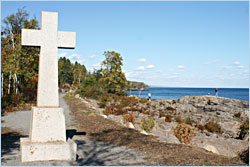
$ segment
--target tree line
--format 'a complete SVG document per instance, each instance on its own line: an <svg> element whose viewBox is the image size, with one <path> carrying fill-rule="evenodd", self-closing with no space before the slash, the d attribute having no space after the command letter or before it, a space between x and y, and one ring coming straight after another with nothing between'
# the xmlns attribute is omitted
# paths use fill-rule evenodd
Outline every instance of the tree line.
<svg viewBox="0 0 250 167"><path fill-rule="evenodd" d="M29 19L30 14L23 8L3 19L4 26L3 26L1 34L1 43L2 41L1 50L1 90L2 110L5 110L9 108L16 107L21 104L32 103L36 103L38 76L39 54L39 47L30 47L21 46L21 29L39 29L39 25L36 18ZM86 67L77 62L71 63L69 59L63 57L58 60L58 80L60 88L73 87L80 93L86 97L97 98L102 95L109 93L121 95L128 84L125 75L122 71L123 60L120 54L114 51L104 51L105 60L102 63L101 69L91 72L87 71Z"/></svg>

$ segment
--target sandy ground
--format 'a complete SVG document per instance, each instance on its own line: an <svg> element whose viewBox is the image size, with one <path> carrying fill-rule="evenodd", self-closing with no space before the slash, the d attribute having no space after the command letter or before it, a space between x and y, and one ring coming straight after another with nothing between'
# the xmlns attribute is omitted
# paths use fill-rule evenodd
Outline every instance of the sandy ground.
<svg viewBox="0 0 250 167"><path fill-rule="evenodd" d="M89 165L93 166L95 165L102 166L106 165L110 166L133 165L151 165L143 159L143 155L135 151L124 146L116 146L95 141L90 140L86 137L84 132L79 132L77 126L71 116L70 111L68 106L65 102L63 98L64 94L60 94L60 107L64 108L65 115L66 119L66 125L68 137L73 139L77 144L77 149L78 159L75 161L39 161L35 162L23 163L20 160L20 137L28 137L29 133L31 115L31 111L21 111L10 113L3 117L2 118L2 137L1 164L4 166L78 166Z"/></svg>

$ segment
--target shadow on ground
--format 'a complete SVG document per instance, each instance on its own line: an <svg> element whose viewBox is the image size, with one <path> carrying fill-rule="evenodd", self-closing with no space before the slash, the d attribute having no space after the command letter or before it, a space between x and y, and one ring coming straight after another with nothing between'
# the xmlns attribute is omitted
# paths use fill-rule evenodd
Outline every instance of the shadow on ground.
<svg viewBox="0 0 250 167"><path fill-rule="evenodd" d="M70 137L71 140L74 136L80 135L78 136L83 135L81 136L86 135L86 132L77 132L77 130L73 129L67 129L66 132L66 139L67 141Z"/></svg>
<svg viewBox="0 0 250 167"><path fill-rule="evenodd" d="M77 144L78 156L78 160L77 158L76 162L71 163L71 165L86 166L96 166L113 165L117 166L126 165L146 165L145 161L140 157L139 159L135 152L134 152L129 149L124 148L126 147L119 147L106 144L95 141L87 142L80 140L74 140Z"/></svg>
<svg viewBox="0 0 250 167"><path fill-rule="evenodd" d="M8 133L2 134L1 137L1 157L2 157L8 154L9 155L11 155L14 150L20 150L20 138L23 137L28 137L26 136L20 135L19 133L15 132L10 132ZM2 162L5 162L6 160L7 159L2 159Z"/></svg>

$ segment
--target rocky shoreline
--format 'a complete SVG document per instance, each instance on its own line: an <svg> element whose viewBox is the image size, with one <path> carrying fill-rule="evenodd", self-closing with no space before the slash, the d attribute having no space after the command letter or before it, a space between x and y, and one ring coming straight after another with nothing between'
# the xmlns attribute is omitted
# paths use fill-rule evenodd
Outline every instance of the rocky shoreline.
<svg viewBox="0 0 250 167"><path fill-rule="evenodd" d="M234 157L247 150L249 146L248 120L249 114L249 102L240 100L211 96L186 96L176 100L169 99L163 100L155 100L149 101L132 96L120 99L115 98L98 101L90 99L81 98L78 94L74 96L80 99L91 107L100 115L107 119L110 119L126 127L135 129L146 135L150 135L157 136L159 141L168 143L183 144L203 148L214 153L230 157Z"/></svg>

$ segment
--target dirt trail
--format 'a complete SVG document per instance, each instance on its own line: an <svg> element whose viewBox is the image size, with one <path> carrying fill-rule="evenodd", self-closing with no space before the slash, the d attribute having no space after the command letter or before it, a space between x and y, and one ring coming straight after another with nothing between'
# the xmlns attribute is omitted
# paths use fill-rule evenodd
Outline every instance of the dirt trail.
<svg viewBox="0 0 250 167"><path fill-rule="evenodd" d="M2 144L1 157L3 166L82 166L89 165L93 166L95 165L102 166L106 165L110 166L123 165L152 165L143 159L143 155L125 146L115 146L111 144L106 144L101 141L92 140L86 137L86 131L78 131L81 129L78 127L79 123L77 123L70 110L69 107L63 98L64 94L60 94L60 107L64 108L65 115L66 121L67 134L67 138L72 138L77 144L77 151L78 157L77 161L40 161L36 162L22 163L20 160L20 137L28 137L30 125L31 111L21 111L10 113L3 117L2 118Z"/></svg>

